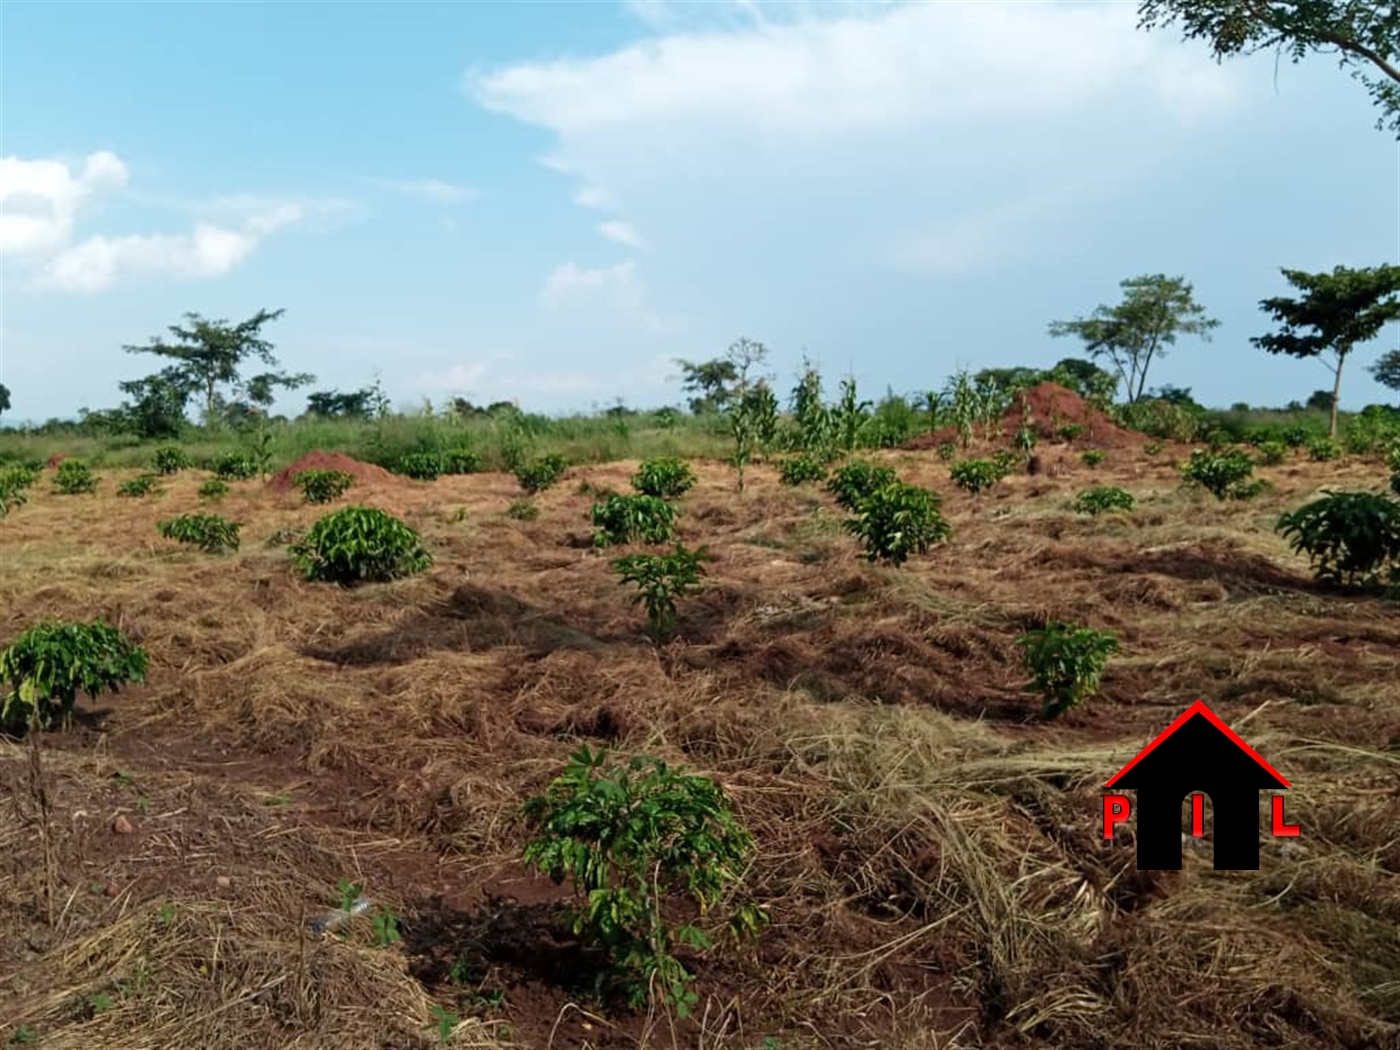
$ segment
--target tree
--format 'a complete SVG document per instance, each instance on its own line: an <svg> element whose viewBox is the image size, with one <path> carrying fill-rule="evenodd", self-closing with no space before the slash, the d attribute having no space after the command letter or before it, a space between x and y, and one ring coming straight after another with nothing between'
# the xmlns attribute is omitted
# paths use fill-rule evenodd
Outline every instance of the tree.
<svg viewBox="0 0 1400 1050"><path fill-rule="evenodd" d="M739 378L734 362L724 358L719 358L697 364L680 358L675 362L682 370L682 390L694 395L689 402L691 412L698 415L706 412L723 410L733 395L732 386Z"/></svg>
<svg viewBox="0 0 1400 1050"><path fill-rule="evenodd" d="M11 398L9 388L3 384L0 384L0 414L10 410L11 406Z"/></svg>
<svg viewBox="0 0 1400 1050"><path fill-rule="evenodd" d="M1391 389L1400 391L1400 349L1395 349L1384 354L1370 369L1377 382Z"/></svg>
<svg viewBox="0 0 1400 1050"><path fill-rule="evenodd" d="M235 399L265 410L272 402L277 387L291 389L314 381L314 377L306 374L289 375L280 371L266 372L244 379L239 371L245 362L255 358L275 370L279 363L272 351L272 344L262 338L260 333L265 324L282 316L285 310L261 310L251 318L235 325L223 320L210 321L195 313L184 314L188 327L173 325L168 330L177 341L163 342L154 336L146 346L124 346L129 353L150 353L177 361L161 375L172 374L193 393L202 394L205 422L211 425L217 421L227 403L219 388L227 387Z"/></svg>
<svg viewBox="0 0 1400 1050"><path fill-rule="evenodd" d="M1151 30L1180 23L1185 39L1207 39L1215 59L1273 48L1290 54L1295 64L1310 52L1330 52L1338 56L1339 65L1366 86L1380 112L1376 128L1400 133L1400 7L1362 0L1144 0L1139 5L1139 28Z"/></svg>
<svg viewBox="0 0 1400 1050"><path fill-rule="evenodd" d="M1133 404L1142 397L1152 361L1166 356L1166 347L1174 344L1180 334L1195 335L1208 341L1210 332L1220 321L1206 317L1204 309L1194 301L1192 285L1183 278L1155 274L1126 279L1120 282L1125 297L1117 306L1099 306L1090 317L1051 323L1049 330L1051 337L1074 335L1084 340L1087 351L1094 360L1107 359L1123 382L1128 402Z"/></svg>
<svg viewBox="0 0 1400 1050"><path fill-rule="evenodd" d="M1044 377L1074 391L1088 401L1104 405L1111 403L1117 391L1119 380L1116 375L1103 369L1091 361L1080 358L1069 357L1060 360Z"/></svg>
<svg viewBox="0 0 1400 1050"><path fill-rule="evenodd" d="M377 381L374 385L349 393L341 393L335 390L314 392L308 396L307 413L327 418L346 418L367 419L378 413L384 403L384 397ZM454 411L464 415L485 414L485 410L478 410L468 402L459 398L454 400Z"/></svg>
<svg viewBox="0 0 1400 1050"><path fill-rule="evenodd" d="M1330 274L1280 269L1286 280L1305 294L1297 298L1277 297L1261 300L1259 306L1282 326L1280 331L1251 338L1251 343L1269 353L1320 359L1331 353L1327 364L1333 375L1329 433L1334 440L1337 435L1338 410L1342 373L1346 358L1356 346L1372 340L1388 322L1400 319L1400 266L1385 265L1358 269L1336 266Z"/></svg>
<svg viewBox="0 0 1400 1050"><path fill-rule="evenodd" d="M177 438L185 423L185 411L194 390L191 380L178 366L170 366L160 372L141 379L121 382L118 388L132 400L124 402L117 411L116 420L122 429L149 439Z"/></svg>

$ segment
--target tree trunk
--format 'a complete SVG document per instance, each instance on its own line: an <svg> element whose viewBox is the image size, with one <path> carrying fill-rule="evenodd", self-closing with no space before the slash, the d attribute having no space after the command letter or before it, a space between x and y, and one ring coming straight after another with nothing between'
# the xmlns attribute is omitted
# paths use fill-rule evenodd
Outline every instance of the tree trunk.
<svg viewBox="0 0 1400 1050"><path fill-rule="evenodd" d="M1338 422L1339 394L1345 355L1339 353L1334 372L1334 381L1332 401L1330 409L1329 437L1333 440L1337 440Z"/></svg>

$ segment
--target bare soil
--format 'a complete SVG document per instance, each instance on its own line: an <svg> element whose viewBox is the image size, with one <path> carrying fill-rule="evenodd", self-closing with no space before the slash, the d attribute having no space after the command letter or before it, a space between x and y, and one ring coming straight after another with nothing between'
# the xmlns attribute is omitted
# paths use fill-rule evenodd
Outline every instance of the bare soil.
<svg viewBox="0 0 1400 1050"><path fill-rule="evenodd" d="M1012 406L992 428L991 444L1006 444L1028 420L1039 442L1052 443L1066 441L1061 432L1063 427L1076 426L1082 430L1076 440L1086 446L1103 449L1140 449L1150 441L1144 434L1120 427L1105 413L1088 404L1080 395L1058 384L1047 381L1029 388L1017 395ZM939 431L922 435L906 443L903 448L913 451L932 449L945 442L956 441L959 434L954 426ZM987 443L986 436L979 434L982 443Z"/></svg>
<svg viewBox="0 0 1400 1050"><path fill-rule="evenodd" d="M406 480L377 465L363 462L342 453L316 450L305 454L288 466L272 476L267 483L270 490L276 492L286 492L294 489L296 476L304 471L315 470L339 471L350 475L358 485L373 484L405 484Z"/></svg>

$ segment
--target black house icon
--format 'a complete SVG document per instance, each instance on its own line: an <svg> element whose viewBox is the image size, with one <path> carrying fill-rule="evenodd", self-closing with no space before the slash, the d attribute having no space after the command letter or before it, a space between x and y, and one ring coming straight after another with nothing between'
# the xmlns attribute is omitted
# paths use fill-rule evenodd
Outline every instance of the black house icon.
<svg viewBox="0 0 1400 1050"><path fill-rule="evenodd" d="M1201 702L1197 701L1106 783L1106 787L1136 790L1137 869L1142 870L1180 870L1182 866L1181 805L1188 793L1201 792L1210 797L1214 818L1214 869L1219 870L1257 870L1259 866L1259 790L1288 788L1291 784Z"/></svg>

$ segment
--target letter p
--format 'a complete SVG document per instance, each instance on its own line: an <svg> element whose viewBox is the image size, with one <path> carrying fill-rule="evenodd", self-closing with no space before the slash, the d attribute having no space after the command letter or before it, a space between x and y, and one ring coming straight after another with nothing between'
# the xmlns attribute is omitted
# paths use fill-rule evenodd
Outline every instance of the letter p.
<svg viewBox="0 0 1400 1050"><path fill-rule="evenodd" d="M1130 813L1130 800L1126 795L1110 794L1103 797L1104 829L1103 834L1105 839L1110 840L1114 838L1114 825L1128 820Z"/></svg>

